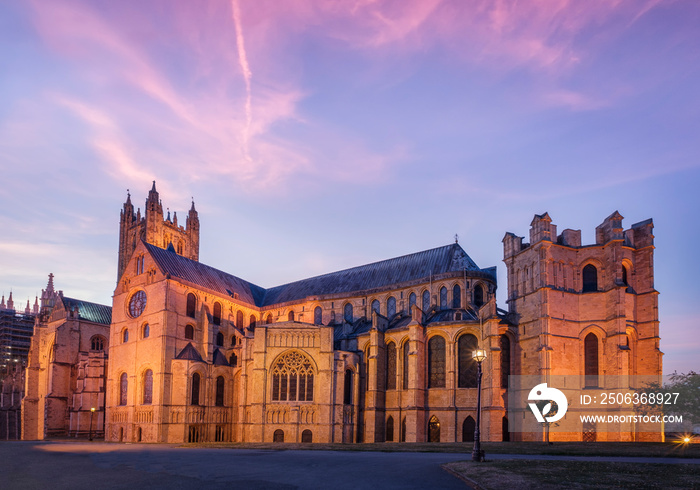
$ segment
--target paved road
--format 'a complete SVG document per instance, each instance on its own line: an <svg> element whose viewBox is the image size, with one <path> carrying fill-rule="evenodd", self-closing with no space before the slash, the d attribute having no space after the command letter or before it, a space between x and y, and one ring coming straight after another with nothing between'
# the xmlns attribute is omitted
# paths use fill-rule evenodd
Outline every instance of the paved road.
<svg viewBox="0 0 700 490"><path fill-rule="evenodd" d="M204 488L208 490L224 488L279 489L303 488L308 489L394 489L429 488L464 489L466 484L439 468L442 463L468 459L470 454L428 453L384 453L376 452L228 449L182 448L166 445L49 442L2 442L0 446L0 488L58 489L65 488L172 488L177 489Z"/></svg>

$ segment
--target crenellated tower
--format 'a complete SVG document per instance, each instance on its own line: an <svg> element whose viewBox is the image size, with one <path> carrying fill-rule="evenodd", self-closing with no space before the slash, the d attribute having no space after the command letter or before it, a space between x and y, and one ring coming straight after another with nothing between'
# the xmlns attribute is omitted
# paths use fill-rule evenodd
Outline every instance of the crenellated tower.
<svg viewBox="0 0 700 490"><path fill-rule="evenodd" d="M199 221L197 212L193 201L186 220L186 227L179 226L176 212L171 219L170 211L164 216L163 208L154 180L145 203L143 218L139 208L135 213L129 192L120 215L119 252L118 261L118 281L121 277L139 240L164 248L171 246L178 254L196 261L199 259Z"/></svg>

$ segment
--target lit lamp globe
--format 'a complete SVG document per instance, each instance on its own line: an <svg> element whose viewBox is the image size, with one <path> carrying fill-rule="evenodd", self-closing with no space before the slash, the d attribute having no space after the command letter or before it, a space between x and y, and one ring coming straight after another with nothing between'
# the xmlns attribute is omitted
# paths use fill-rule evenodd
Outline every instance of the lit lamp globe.
<svg viewBox="0 0 700 490"><path fill-rule="evenodd" d="M473 353L473 358L476 362L480 363L484 361L487 357L486 352L484 349L476 349Z"/></svg>

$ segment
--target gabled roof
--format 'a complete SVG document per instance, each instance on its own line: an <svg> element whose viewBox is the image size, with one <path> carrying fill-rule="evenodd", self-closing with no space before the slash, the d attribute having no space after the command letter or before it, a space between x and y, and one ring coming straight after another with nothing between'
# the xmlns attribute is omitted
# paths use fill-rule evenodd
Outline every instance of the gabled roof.
<svg viewBox="0 0 700 490"><path fill-rule="evenodd" d="M227 360L223 353L218 348L214 351L212 363L213 365L226 366L230 366L230 364Z"/></svg>
<svg viewBox="0 0 700 490"><path fill-rule="evenodd" d="M309 296L335 294L374 289L455 271L473 271L486 272L476 265L459 244L455 243L450 245L407 255L327 274L306 279L273 288L267 290L264 299L264 306L298 300Z"/></svg>
<svg viewBox="0 0 700 490"><path fill-rule="evenodd" d="M78 308L79 314L79 319L106 325L111 325L112 307L107 306L67 297L61 297L61 300L66 310L70 311L72 309Z"/></svg>
<svg viewBox="0 0 700 490"><path fill-rule="evenodd" d="M200 362L204 362L204 361L198 352L190 342L183 349L176 357L176 359L186 360Z"/></svg>
<svg viewBox="0 0 700 490"><path fill-rule="evenodd" d="M217 292L224 296L234 297L236 293L241 301L260 306L265 290L262 288L237 277L201 263L179 255L175 252L160 248L150 244L143 243L163 273L192 283Z"/></svg>
<svg viewBox="0 0 700 490"><path fill-rule="evenodd" d="M271 288L267 290L230 274L150 244L143 243L163 273L217 292L224 296L237 294L240 300L260 307L300 300L310 296L344 294L382 288L452 272L470 271L490 275L495 280L496 272L494 267L481 270L457 243L310 278Z"/></svg>

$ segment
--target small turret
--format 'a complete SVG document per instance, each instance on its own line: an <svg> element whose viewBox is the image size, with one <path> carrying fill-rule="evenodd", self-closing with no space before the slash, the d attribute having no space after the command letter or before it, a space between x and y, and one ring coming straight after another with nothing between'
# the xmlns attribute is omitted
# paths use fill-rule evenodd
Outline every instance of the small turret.
<svg viewBox="0 0 700 490"><path fill-rule="evenodd" d="M7 303L7 309L10 310L14 310L14 307L13 294L11 290Z"/></svg>
<svg viewBox="0 0 700 490"><path fill-rule="evenodd" d="M6 309L5 298L3 293L2 298L2 299L0 303L0 309Z"/></svg>

